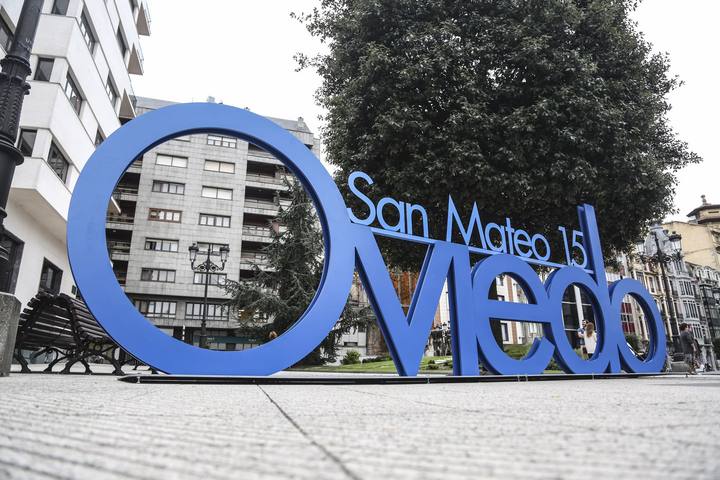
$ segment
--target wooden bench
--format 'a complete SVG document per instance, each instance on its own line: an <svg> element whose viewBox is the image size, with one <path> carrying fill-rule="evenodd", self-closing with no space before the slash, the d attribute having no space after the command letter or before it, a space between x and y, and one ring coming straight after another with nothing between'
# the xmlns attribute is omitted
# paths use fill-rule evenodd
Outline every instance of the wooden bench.
<svg viewBox="0 0 720 480"><path fill-rule="evenodd" d="M22 354L22 350L32 350L35 357L52 351L56 356L44 371L49 373L57 363L66 360L66 365L60 373L69 373L72 366L78 362L85 366L85 373L92 373L88 361L89 357L97 356L107 360L114 368L114 374L122 375L121 363L114 357L120 349L100 326L82 301L64 294L54 295L40 291L28 304L20 316L14 356L20 364L24 374L32 372Z"/></svg>

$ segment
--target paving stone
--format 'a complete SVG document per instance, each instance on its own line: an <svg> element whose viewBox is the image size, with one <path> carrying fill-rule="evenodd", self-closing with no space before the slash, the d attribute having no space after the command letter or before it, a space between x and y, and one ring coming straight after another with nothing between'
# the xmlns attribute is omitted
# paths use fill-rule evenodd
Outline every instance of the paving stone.
<svg viewBox="0 0 720 480"><path fill-rule="evenodd" d="M0 380L0 479L102 479L348 478L352 479L453 478L660 478L719 479L720 376L507 383L409 385L202 385L127 384L108 376L14 375Z"/></svg>

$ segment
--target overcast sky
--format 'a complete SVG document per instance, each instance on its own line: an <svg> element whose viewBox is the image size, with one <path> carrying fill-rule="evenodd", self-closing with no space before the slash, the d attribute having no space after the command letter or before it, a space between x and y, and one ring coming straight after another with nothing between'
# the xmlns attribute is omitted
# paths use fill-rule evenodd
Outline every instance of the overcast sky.
<svg viewBox="0 0 720 480"><path fill-rule="evenodd" d="M296 52L315 53L324 47L309 35L303 26L288 16L291 11L310 11L319 1L309 0L238 1L234 0L149 0L152 36L141 39L145 62L145 75L135 78L135 94L183 102L206 100L210 95L225 103L248 108L259 114L293 119L301 116L316 133L320 124L317 118L322 112L315 104L314 93L321 81L313 71L296 72L293 56ZM679 211L672 218L685 219L685 215L700 203L700 194L706 194L710 202L720 203L720 148L717 116L720 112L720 89L716 86L720 73L717 50L720 45L720 29L716 26L720 15L720 2L716 0L645 0L634 16L648 39L658 51L669 53L673 72L686 83L669 97L673 108L670 114L671 123L684 141L704 159L704 163L686 168L680 174L675 204Z"/></svg>

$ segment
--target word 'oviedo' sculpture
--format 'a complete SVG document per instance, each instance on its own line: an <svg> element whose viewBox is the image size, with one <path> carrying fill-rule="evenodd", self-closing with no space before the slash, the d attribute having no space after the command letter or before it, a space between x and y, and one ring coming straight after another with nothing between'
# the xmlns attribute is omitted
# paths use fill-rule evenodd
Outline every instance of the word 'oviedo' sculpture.
<svg viewBox="0 0 720 480"><path fill-rule="evenodd" d="M370 208L369 215L359 219L346 206L336 185L317 157L287 131L264 118L244 110L217 104L179 104L147 113L126 124L101 144L84 168L74 190L68 222L68 246L73 273L84 298L96 318L117 343L138 358L157 369L172 374L219 375L268 375L293 365L311 351L325 338L342 313L357 267L400 375L416 375L446 279L449 290L454 375L479 375L479 359L495 374L542 374L553 356L565 371L575 373L660 372L665 360L665 331L655 301L639 282L627 278L607 285L594 209L588 205L577 207L582 232L559 229L565 241L567 265L551 263L548 243L544 236L513 228L508 219L505 225L483 224L475 206L469 221L463 222L450 197L448 208L448 235L445 241L428 238L425 209L386 198L375 204L360 191L373 179L358 171L348 179L351 191ZM322 224L325 246L324 273L315 297L295 326L266 344L245 351L214 351L197 348L164 334L141 315L124 294L113 273L106 246L105 229L106 206L120 177L134 159L170 138L201 132L213 132L237 137L261 147L279 158L300 180L314 200ZM383 235L427 245L428 249L409 312L404 314L374 236ZM599 336L598 348L592 359L583 360L575 353L566 334L562 314L562 295L572 284L582 286L592 299ZM503 353L492 336L491 321L506 320L542 323L545 336L535 342L524 360L514 360ZM623 296L631 294L643 309L651 339L645 360L636 358L625 342L620 320ZM498 274L510 274L524 289L529 304L488 300L488 291ZM557 268L544 285L528 263ZM390 226L382 215L391 208L400 212L400 223ZM485 259L472 266L469 253L485 254ZM451 243L453 230L462 234L465 244ZM482 247L467 246L472 234L479 236ZM579 266L572 261L576 249L586 260ZM412 231L413 219L424 227L417 235ZM368 226L377 220L382 229Z"/></svg>

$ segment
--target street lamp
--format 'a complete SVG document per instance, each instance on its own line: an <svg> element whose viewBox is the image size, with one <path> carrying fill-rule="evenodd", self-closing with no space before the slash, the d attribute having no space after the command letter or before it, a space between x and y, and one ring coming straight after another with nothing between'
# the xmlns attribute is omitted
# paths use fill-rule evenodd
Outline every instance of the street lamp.
<svg viewBox="0 0 720 480"><path fill-rule="evenodd" d="M194 243L188 248L189 254L189 258L193 272L204 274L204 290L200 340L200 348L207 348L207 332L206 328L208 300L208 288L211 274L224 270L228 257L230 251L228 246L222 245L219 250L221 265L217 265L211 261L212 245L208 243L207 252L207 256L205 260L196 265L197 258L199 251L198 243Z"/></svg>
<svg viewBox="0 0 720 480"><path fill-rule="evenodd" d="M1 244L4 234L3 221L7 214L5 210L9 195L16 166L23 164L24 156L15 145L24 96L29 93L30 86L26 80L31 73L31 69L29 61L42 6L44 0L25 0L22 7L14 37L8 53L0 62L2 69L0 73L0 272L9 267L9 253Z"/></svg>
<svg viewBox="0 0 720 480"><path fill-rule="evenodd" d="M676 320L677 316L675 310L675 306L672 299L669 279L664 266L674 261L682 259L682 250L681 235L674 232L667 237L670 247L671 253L666 253L661 247L658 231L661 227L656 227L650 230L654 241L654 253L648 253L647 243L639 241L636 245L636 250L640 258L644 262L649 262L658 265L660 268L662 280L665 287L665 294L669 317L669 321L674 347L678 347L679 332Z"/></svg>

